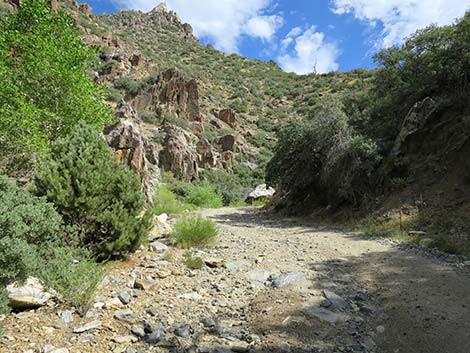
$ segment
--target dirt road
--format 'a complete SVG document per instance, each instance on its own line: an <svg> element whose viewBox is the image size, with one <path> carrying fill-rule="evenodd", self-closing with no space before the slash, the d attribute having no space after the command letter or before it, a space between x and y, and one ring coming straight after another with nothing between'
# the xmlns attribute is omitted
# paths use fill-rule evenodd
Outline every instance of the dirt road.
<svg viewBox="0 0 470 353"><path fill-rule="evenodd" d="M219 352L322 352L326 353L349 352L392 353L470 353L470 278L449 263L411 251L401 250L395 245L296 221L271 218L258 213L253 209L220 209L203 211L204 215L216 221L220 229L220 241L214 248L194 251L194 255L203 257L208 265L200 270L189 270L183 263L183 250L168 248L138 251L129 261L114 268L104 281L91 310L83 317L72 311L74 322L64 324L58 316L66 308L50 307L10 316L4 320L7 328L5 343L0 346L0 352L52 352L56 353L117 352ZM135 290L135 282L150 281L150 286ZM118 299L124 291L132 296L128 304Z"/></svg>

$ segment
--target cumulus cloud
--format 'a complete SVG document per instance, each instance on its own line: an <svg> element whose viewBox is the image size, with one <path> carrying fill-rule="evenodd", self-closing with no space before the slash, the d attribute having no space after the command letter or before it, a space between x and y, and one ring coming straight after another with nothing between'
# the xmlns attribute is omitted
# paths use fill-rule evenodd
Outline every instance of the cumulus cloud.
<svg viewBox="0 0 470 353"><path fill-rule="evenodd" d="M193 26L196 36L208 38L214 45L218 49L228 52L238 52L240 39L243 35L247 35L265 40L271 40L276 32L283 25L283 18L277 15L266 15L267 11L273 7L273 0L206 0L202 1L190 0L167 0L166 3L170 9L176 11L183 21L190 23ZM145 11L149 11L160 3L160 0L112 0L115 2L128 8Z"/></svg>
<svg viewBox="0 0 470 353"><path fill-rule="evenodd" d="M351 13L358 19L365 22L374 27L379 23L383 25L383 32L381 38L377 44L381 47L386 47L392 45L401 43L404 39L418 29L425 27L433 23L440 25L444 25L452 23L457 18L463 16L466 10L470 8L470 0L332 0L333 4L333 12L339 15Z"/></svg>
<svg viewBox="0 0 470 353"><path fill-rule="evenodd" d="M246 28L244 32L250 36L257 37L269 41L273 39L273 37L277 31L285 23L282 17L275 15L271 16L260 16L254 17L248 20L246 24Z"/></svg>
<svg viewBox="0 0 470 353"><path fill-rule="evenodd" d="M339 66L337 61L340 51L335 44L326 42L324 33L315 31L317 30L312 26L303 32L300 28L294 28L281 43L285 51L290 48L291 53L286 53L278 57L277 59L282 68L288 72L294 72L300 74L306 74L314 72L321 73L338 70Z"/></svg>

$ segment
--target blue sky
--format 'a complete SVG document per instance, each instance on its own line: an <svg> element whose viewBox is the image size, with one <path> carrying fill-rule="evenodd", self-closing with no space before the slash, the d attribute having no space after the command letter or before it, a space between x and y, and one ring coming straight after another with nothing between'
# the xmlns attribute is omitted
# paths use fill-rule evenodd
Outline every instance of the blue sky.
<svg viewBox="0 0 470 353"><path fill-rule="evenodd" d="M356 68L370 68L374 66L372 55L383 47L399 44L414 31L433 23L441 25L452 23L456 18L461 17L470 6L470 0L166 0L169 8L176 11L183 20L193 25L195 32L204 44L210 43L220 50L262 60L275 60L284 70L303 74L315 71L320 73L337 70L346 71ZM136 9L148 12L162 1L159 0L89 0L95 13L114 12L123 9Z"/></svg>

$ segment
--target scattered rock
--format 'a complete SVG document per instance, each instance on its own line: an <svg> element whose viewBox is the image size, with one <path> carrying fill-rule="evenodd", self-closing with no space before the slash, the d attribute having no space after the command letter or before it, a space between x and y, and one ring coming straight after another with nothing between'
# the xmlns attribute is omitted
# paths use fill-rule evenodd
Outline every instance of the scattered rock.
<svg viewBox="0 0 470 353"><path fill-rule="evenodd" d="M385 327L381 325L380 325L376 327L376 332L380 334L383 334L385 331Z"/></svg>
<svg viewBox="0 0 470 353"><path fill-rule="evenodd" d="M306 281L306 277L304 273L300 272L290 272L288 273L276 275L272 275L271 278L272 284L274 288L283 288L283 287L296 285Z"/></svg>
<svg viewBox="0 0 470 353"><path fill-rule="evenodd" d="M135 321L136 319L136 315L132 310L126 309L124 310L120 310L115 312L114 314L114 318L121 321Z"/></svg>
<svg viewBox="0 0 470 353"><path fill-rule="evenodd" d="M312 316L318 318L323 321L329 322L329 323L333 324L341 322L345 322L348 318L346 315L342 314L338 314L331 311L327 309L320 307L311 307L306 309L306 313L310 316Z"/></svg>
<svg viewBox="0 0 470 353"><path fill-rule="evenodd" d="M235 271L249 267L252 265L250 261L244 260L239 260L241 261L236 261L227 263L225 264L225 268L230 271Z"/></svg>
<svg viewBox="0 0 470 353"><path fill-rule="evenodd" d="M139 289L146 291L151 290L157 283L157 281L150 279L136 279L134 284L134 288Z"/></svg>
<svg viewBox="0 0 470 353"><path fill-rule="evenodd" d="M248 278L250 282L251 285L256 288L262 287L269 283L269 278L275 274L271 271L267 270L253 270L255 271L250 271L248 274Z"/></svg>
<svg viewBox="0 0 470 353"><path fill-rule="evenodd" d="M219 268L224 266L225 265L225 261L223 259L219 258L207 258L209 259L204 259L205 264L209 267L214 268Z"/></svg>
<svg viewBox="0 0 470 353"><path fill-rule="evenodd" d="M156 344L160 342L165 338L163 325L160 324L153 332L146 336L145 336L144 340L149 344L155 345Z"/></svg>
<svg viewBox="0 0 470 353"><path fill-rule="evenodd" d="M134 343L138 341L138 339L134 336L129 335L127 336L117 336L112 338L112 341L119 344Z"/></svg>
<svg viewBox="0 0 470 353"><path fill-rule="evenodd" d="M131 332L136 336L140 338L143 338L146 334L144 328L141 326L134 326L131 328Z"/></svg>
<svg viewBox="0 0 470 353"><path fill-rule="evenodd" d="M155 252L160 253L164 252L168 250L168 246L158 241L153 241L149 246L149 250Z"/></svg>
<svg viewBox="0 0 470 353"><path fill-rule="evenodd" d="M178 327L177 327L174 332L175 334L176 335L180 337L185 338L190 336L190 329L189 325L182 325Z"/></svg>
<svg viewBox="0 0 470 353"><path fill-rule="evenodd" d="M147 307L146 311L150 316L154 317L158 315L158 311L157 310L154 306L150 305L152 306Z"/></svg>
<svg viewBox="0 0 470 353"><path fill-rule="evenodd" d="M101 321L97 320L90 322L82 326L77 327L73 329L73 333L78 333L76 334L82 333L100 328L101 326Z"/></svg>
<svg viewBox="0 0 470 353"><path fill-rule="evenodd" d="M127 291L122 291L124 292L119 293L118 298L122 303L126 305L130 303L132 299L132 298L131 294Z"/></svg>
<svg viewBox="0 0 470 353"><path fill-rule="evenodd" d="M279 347L280 352L287 353L291 352L291 348L289 344L286 342L282 342Z"/></svg>
<svg viewBox="0 0 470 353"><path fill-rule="evenodd" d="M331 303L330 309L335 310L343 310L350 309L351 305L347 302L340 296L333 292L329 290L323 290L323 294L327 300Z"/></svg>
<svg viewBox="0 0 470 353"><path fill-rule="evenodd" d="M8 285L6 289L9 301L10 307L15 310L21 310L32 309L40 307L45 305L51 299L53 295L46 290L42 282L38 279L33 277L29 277L25 282L25 283L21 285L16 282L10 285Z"/></svg>

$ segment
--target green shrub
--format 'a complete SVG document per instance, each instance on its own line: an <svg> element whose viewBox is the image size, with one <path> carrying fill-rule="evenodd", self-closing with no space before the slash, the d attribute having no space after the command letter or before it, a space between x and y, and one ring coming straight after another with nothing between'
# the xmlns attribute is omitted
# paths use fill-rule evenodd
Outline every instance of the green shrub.
<svg viewBox="0 0 470 353"><path fill-rule="evenodd" d="M43 245L60 240L60 234L62 223L62 219L52 204L47 202L45 198L36 197L22 190L11 180L6 177L0 175L0 238L9 237L15 240L22 240L30 244Z"/></svg>
<svg viewBox="0 0 470 353"><path fill-rule="evenodd" d="M0 287L5 286L14 281L24 281L27 277L33 273L38 264L39 258L34 247L30 245L23 239L11 238L8 236L0 238Z"/></svg>
<svg viewBox="0 0 470 353"><path fill-rule="evenodd" d="M216 193L222 196L223 200L223 204L226 206L236 203L242 200L244 194L247 188L241 185L240 180L237 175L231 174L223 170L215 169L211 170L208 170L204 172L203 176L210 184L215 189Z"/></svg>
<svg viewBox="0 0 470 353"><path fill-rule="evenodd" d="M9 300L5 289L1 288L0 289L0 315L3 314L7 314L10 310L9 305L8 307L9 301ZM0 324L0 342L1 344L2 330L2 324Z"/></svg>
<svg viewBox="0 0 470 353"><path fill-rule="evenodd" d="M114 82L114 86L116 89L125 90L127 94L131 95L132 96L136 96L141 91L143 83L132 78L128 76L120 78Z"/></svg>
<svg viewBox="0 0 470 353"><path fill-rule="evenodd" d="M139 217L145 204L140 182L138 178L125 166L112 156L109 148L106 143L92 127L85 125L81 125L76 128L71 136L56 141L52 144L50 157L43 161L35 180L36 193L41 196L46 196L49 201L54 203L66 223L77 227L80 245L90 250L100 259L124 256L136 250L148 233L150 226L150 213L146 213L144 217Z"/></svg>
<svg viewBox="0 0 470 353"><path fill-rule="evenodd" d="M175 223L172 237L174 242L178 247L185 248L189 248L197 246L206 246L211 244L217 239L218 231L214 222L208 219L203 218L201 215L193 215L188 215L180 219Z"/></svg>
<svg viewBox="0 0 470 353"><path fill-rule="evenodd" d="M333 97L325 101L325 105L321 106L309 120L297 121L292 121L282 128L278 135L279 140L274 151L274 156L267 166L267 180L269 184L278 186L292 202L308 211L305 207L328 206L338 207L344 203L355 205L360 204L373 187L373 180L371 176L380 159L376 145L371 140L356 133L348 124L348 118L343 111L341 103Z"/></svg>
<svg viewBox="0 0 470 353"><path fill-rule="evenodd" d="M185 198L185 202L196 206L202 208L219 208L223 206L223 201L222 197L215 189L211 184L206 181L201 181L203 182L194 183L191 188L188 194Z"/></svg>
<svg viewBox="0 0 470 353"><path fill-rule="evenodd" d="M192 252L191 251L187 251L184 255L185 261L185 265L189 268L193 270L197 270L203 268L205 264L204 260L201 257L197 256L193 256Z"/></svg>
<svg viewBox="0 0 470 353"><path fill-rule="evenodd" d="M153 199L154 203L153 212L158 215L164 213L168 214L170 216L175 216L187 210L192 208L180 201L174 193L165 186L161 185L158 189Z"/></svg>
<svg viewBox="0 0 470 353"><path fill-rule="evenodd" d="M141 120L144 122L151 124L156 124L160 123L160 118L159 114L153 111L144 111L140 116Z"/></svg>
<svg viewBox="0 0 470 353"><path fill-rule="evenodd" d="M107 90L107 100L111 101L112 102L119 102L124 99L124 97L120 90L117 89L112 86L109 86Z"/></svg>
<svg viewBox="0 0 470 353"><path fill-rule="evenodd" d="M91 258L89 252L70 248L57 247L59 248L48 249L43 255L43 264L36 272L37 277L41 278L49 286L58 291L67 303L77 307L86 308L90 303L97 286L103 277L104 272L103 265L98 264Z"/></svg>

